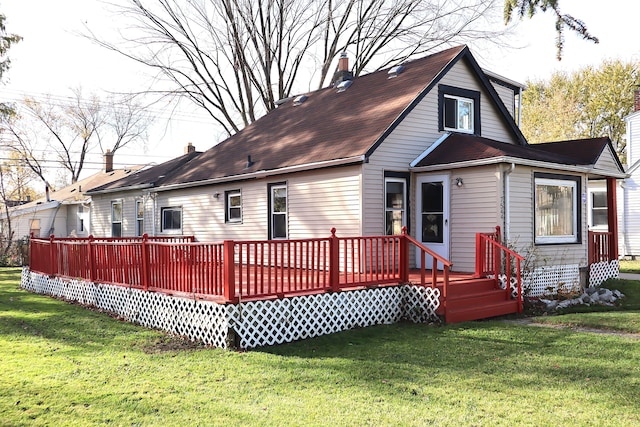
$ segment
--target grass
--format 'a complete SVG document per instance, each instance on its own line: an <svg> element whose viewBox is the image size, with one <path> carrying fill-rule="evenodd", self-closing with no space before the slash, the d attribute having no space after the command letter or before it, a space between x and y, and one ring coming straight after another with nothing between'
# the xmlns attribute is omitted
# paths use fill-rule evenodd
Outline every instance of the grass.
<svg viewBox="0 0 640 427"><path fill-rule="evenodd" d="M595 328L618 332L640 334L640 281L617 279L610 279L603 283L602 287L613 290L617 289L625 295L618 306L610 307L598 305L588 306L573 306L561 311L562 316L537 317L536 321L540 323L558 325L577 328Z"/></svg>
<svg viewBox="0 0 640 427"><path fill-rule="evenodd" d="M18 290L18 270L0 270L0 425L115 425L119 426L180 425L280 426L284 425L355 426L438 425L443 426L640 425L640 339L551 328L539 328L498 321L474 322L441 327L409 324L382 325L249 352L233 352L200 347L162 333L131 325L85 308Z"/></svg>
<svg viewBox="0 0 640 427"><path fill-rule="evenodd" d="M620 272L625 273L640 273L640 260L621 260L620 263Z"/></svg>

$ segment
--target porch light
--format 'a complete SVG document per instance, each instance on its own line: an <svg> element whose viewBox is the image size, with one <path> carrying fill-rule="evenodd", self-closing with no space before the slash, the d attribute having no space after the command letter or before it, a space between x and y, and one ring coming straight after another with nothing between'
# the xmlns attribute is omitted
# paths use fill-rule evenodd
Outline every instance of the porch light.
<svg viewBox="0 0 640 427"><path fill-rule="evenodd" d="M219 192L215 192L213 195L214 198L217 199L220 197L220 193Z"/></svg>
<svg viewBox="0 0 640 427"><path fill-rule="evenodd" d="M459 177L457 177L456 180L456 186L461 187L463 186L463 178Z"/></svg>

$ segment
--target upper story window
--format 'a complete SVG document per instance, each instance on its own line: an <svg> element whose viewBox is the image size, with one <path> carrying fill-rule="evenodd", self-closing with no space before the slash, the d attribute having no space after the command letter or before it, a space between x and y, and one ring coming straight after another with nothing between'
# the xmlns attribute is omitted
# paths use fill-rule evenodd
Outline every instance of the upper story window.
<svg viewBox="0 0 640 427"><path fill-rule="evenodd" d="M480 135L480 92L471 90L463 89L445 85L439 85L438 89L439 99L438 111L439 115L439 130L468 133Z"/></svg>
<svg viewBox="0 0 640 427"><path fill-rule="evenodd" d="M444 129L463 132L473 133L474 129L473 124L473 99L463 98L446 95L444 97Z"/></svg>
<svg viewBox="0 0 640 427"><path fill-rule="evenodd" d="M580 220L581 216L580 207L580 177L535 173L535 244L580 243Z"/></svg>
<svg viewBox="0 0 640 427"><path fill-rule="evenodd" d="M111 205L112 209L112 213L111 220L112 225L111 236L114 237L122 237L122 230L123 208L122 201L113 201Z"/></svg>
<svg viewBox="0 0 640 427"><path fill-rule="evenodd" d="M242 222L242 198L240 190L225 191L225 219L227 223L238 223Z"/></svg>
<svg viewBox="0 0 640 427"><path fill-rule="evenodd" d="M161 228L163 232L181 232L182 228L182 207L166 207L161 209Z"/></svg>

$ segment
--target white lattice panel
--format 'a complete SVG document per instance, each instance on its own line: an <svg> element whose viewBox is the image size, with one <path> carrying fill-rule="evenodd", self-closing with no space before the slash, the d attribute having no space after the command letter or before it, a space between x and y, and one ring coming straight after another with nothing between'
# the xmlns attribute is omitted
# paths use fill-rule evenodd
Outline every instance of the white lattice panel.
<svg viewBox="0 0 640 427"><path fill-rule="evenodd" d="M619 260L612 260L609 262L603 261L603 262L591 264L589 272L589 287L597 286L601 285L604 281L610 278L619 278Z"/></svg>
<svg viewBox="0 0 640 427"><path fill-rule="evenodd" d="M437 319L436 312L439 305L439 290L409 285L313 295L274 300L258 301L225 306L214 303L177 297L118 286L60 279L30 272L25 268L22 277L22 287L27 290L59 297L97 307L130 321L146 327L157 328L217 347L227 348L230 328L236 334L239 346L246 349L283 343L337 332L358 327L397 322L403 318L416 322L425 322Z"/></svg>
<svg viewBox="0 0 640 427"><path fill-rule="evenodd" d="M403 299L402 304L403 318L411 321L415 323L423 323L436 320L438 317L435 311L439 308L440 302L439 300L440 294L439 288L431 288L412 285L403 285Z"/></svg>
<svg viewBox="0 0 640 427"><path fill-rule="evenodd" d="M539 297L545 295L554 295L561 289L566 292L577 291L580 289L580 276L578 263L571 265L566 265L546 266L537 268L532 272L523 275L523 291L526 296L535 297Z"/></svg>
<svg viewBox="0 0 640 427"><path fill-rule="evenodd" d="M513 276L510 279L511 298L513 299L517 299L518 297L517 284L517 277ZM501 289L506 289L507 276L504 274L500 274L499 276L498 274L498 279L499 285ZM524 297L524 291L523 289L523 293L522 297ZM523 288L524 288L524 283L522 284Z"/></svg>
<svg viewBox="0 0 640 427"><path fill-rule="evenodd" d="M58 297L96 307L119 316L128 321L152 328L160 329L217 347L226 348L228 331L226 307L212 302L199 301L176 297L124 287L71 280L64 280L30 272L24 268L22 276L22 287L29 291Z"/></svg>

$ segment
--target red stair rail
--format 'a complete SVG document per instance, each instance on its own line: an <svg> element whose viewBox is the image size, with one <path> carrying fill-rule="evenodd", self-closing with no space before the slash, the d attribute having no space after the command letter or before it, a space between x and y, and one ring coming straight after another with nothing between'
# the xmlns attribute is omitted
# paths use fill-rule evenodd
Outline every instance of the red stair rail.
<svg viewBox="0 0 640 427"><path fill-rule="evenodd" d="M518 310L518 314L522 312L522 293L521 270L521 263L524 259L524 257L503 245L501 239L500 227L497 225L495 233L476 233L476 276L480 277L493 276L497 286L499 282L499 274L503 273L502 262L504 257L504 273L506 277L506 298L511 300L511 291L512 265L515 261Z"/></svg>
<svg viewBox="0 0 640 427"><path fill-rule="evenodd" d="M448 260L436 253L419 242L407 233L407 226L402 228L404 244L404 248L401 249L403 265L401 270L403 275L404 281L407 281L409 269L409 244L413 244L420 252L421 260L420 272L421 274L421 286L425 286L426 267L425 267L427 254L432 257L431 276L431 287L433 288L437 285L439 273L438 268L438 262L442 263L442 301L444 301L443 313L446 317L446 307L447 293L449 282L449 274L452 263Z"/></svg>

